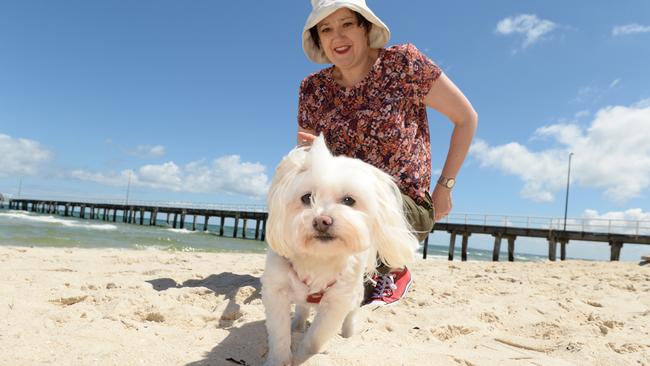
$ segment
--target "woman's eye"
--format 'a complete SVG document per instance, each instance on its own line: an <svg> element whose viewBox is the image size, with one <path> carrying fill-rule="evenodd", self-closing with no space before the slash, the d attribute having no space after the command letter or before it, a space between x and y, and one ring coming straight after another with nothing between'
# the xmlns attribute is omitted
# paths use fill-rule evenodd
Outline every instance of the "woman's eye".
<svg viewBox="0 0 650 366"><path fill-rule="evenodd" d="M352 207L356 202L352 197L348 196L347 196L343 198L342 203L345 205Z"/></svg>
<svg viewBox="0 0 650 366"><path fill-rule="evenodd" d="M330 28L321 28L320 32L322 33L326 33L330 31Z"/></svg>
<svg viewBox="0 0 650 366"><path fill-rule="evenodd" d="M347 27L346 28L351 26L355 23L349 22L347 22L343 24L343 27Z"/></svg>
<svg viewBox="0 0 650 366"><path fill-rule="evenodd" d="M304 194L301 198L301 202L305 205L311 205L311 193L306 193L308 194Z"/></svg>

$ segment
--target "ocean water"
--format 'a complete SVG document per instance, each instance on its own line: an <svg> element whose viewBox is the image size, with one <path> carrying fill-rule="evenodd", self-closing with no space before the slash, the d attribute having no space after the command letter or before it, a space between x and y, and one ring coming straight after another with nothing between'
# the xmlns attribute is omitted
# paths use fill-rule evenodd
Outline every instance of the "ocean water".
<svg viewBox="0 0 650 366"><path fill-rule="evenodd" d="M84 219L54 215L4 209L0 211L0 245L60 247L103 248L155 249L169 251L199 251L203 252L224 251L234 251L263 253L266 249L266 244L259 240L232 238L233 227L224 226L224 237L219 236L219 227L209 225L207 233L202 230L202 225L197 224L197 231L191 231L191 224L187 225L190 229L174 229L163 220L157 220L157 227L122 223L121 217L117 216L117 222ZM247 230L247 237L254 238L254 230ZM238 233L241 237L241 226Z"/></svg>
<svg viewBox="0 0 650 366"><path fill-rule="evenodd" d="M210 224L207 232L203 230L202 220L197 220L196 231L191 231L192 223L186 221L186 229L174 229L166 221L164 214L157 222L157 226L126 224L121 222L121 217L117 216L117 222L83 219L76 217L66 217L53 214L45 214L14 210L0 209L0 245L6 245L30 247L60 247L151 249L168 251L230 252L264 253L267 247L266 243L259 240L232 238L233 227L228 225L228 220L224 226L224 236L219 236L219 226ZM448 252L448 245L439 245L429 242L428 258L434 260L447 260ZM488 250L474 249L470 247L468 253L468 260L491 261L493 253ZM516 261L536 261L547 259L542 256L516 253ZM254 238L254 223L249 222L246 237ZM461 255L458 244L454 259L460 261ZM241 236L241 224L237 236ZM502 253L501 260L508 259Z"/></svg>

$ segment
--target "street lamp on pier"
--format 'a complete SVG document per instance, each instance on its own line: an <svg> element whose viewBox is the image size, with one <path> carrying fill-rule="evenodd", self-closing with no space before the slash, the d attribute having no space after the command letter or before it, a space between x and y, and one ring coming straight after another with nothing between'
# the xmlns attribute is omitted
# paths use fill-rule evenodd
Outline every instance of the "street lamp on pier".
<svg viewBox="0 0 650 366"><path fill-rule="evenodd" d="M128 207L129 195L130 191L131 177L132 172L130 170L129 173L127 187L126 196L125 205L127 205Z"/></svg>
<svg viewBox="0 0 650 366"><path fill-rule="evenodd" d="M567 178L567 183L565 199L565 203L564 222L564 226L563 230L566 231L567 214L568 206L569 189L570 183L571 160L571 159L574 154L572 151L569 155L568 167Z"/></svg>

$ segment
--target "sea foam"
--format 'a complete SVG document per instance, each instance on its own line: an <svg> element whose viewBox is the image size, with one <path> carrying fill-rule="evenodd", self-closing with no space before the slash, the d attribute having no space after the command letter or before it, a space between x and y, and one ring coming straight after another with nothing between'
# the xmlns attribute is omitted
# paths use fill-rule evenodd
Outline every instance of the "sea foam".
<svg viewBox="0 0 650 366"><path fill-rule="evenodd" d="M116 230L118 226L110 224L92 224L75 220L58 218L50 215L47 216L35 215L17 212L11 212L9 213L0 213L0 216L22 220L44 223L62 225L68 227L82 228L92 230Z"/></svg>

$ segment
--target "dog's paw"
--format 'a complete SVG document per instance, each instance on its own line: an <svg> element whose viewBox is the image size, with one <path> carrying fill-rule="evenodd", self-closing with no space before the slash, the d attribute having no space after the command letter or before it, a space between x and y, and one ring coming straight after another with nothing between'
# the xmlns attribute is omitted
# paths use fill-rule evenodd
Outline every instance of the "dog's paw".
<svg viewBox="0 0 650 366"><path fill-rule="evenodd" d="M356 330L358 309L354 309L351 313L347 315L344 321L341 329L341 333L342 337L347 338L348 338L355 334Z"/></svg>
<svg viewBox="0 0 650 366"><path fill-rule="evenodd" d="M344 338L348 338L352 336L356 333L356 327L354 323L348 324L346 322L342 328L341 336Z"/></svg>

